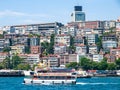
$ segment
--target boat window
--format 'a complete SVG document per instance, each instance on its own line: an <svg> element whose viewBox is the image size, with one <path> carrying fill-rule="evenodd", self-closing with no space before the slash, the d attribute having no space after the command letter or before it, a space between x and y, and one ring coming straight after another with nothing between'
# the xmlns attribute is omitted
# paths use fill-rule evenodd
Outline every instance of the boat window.
<svg viewBox="0 0 120 90"><path fill-rule="evenodd" d="M72 75L76 75L76 73L72 73Z"/></svg>
<svg viewBox="0 0 120 90"><path fill-rule="evenodd" d="M53 76L48 77L51 79L52 79L56 78Z"/></svg>

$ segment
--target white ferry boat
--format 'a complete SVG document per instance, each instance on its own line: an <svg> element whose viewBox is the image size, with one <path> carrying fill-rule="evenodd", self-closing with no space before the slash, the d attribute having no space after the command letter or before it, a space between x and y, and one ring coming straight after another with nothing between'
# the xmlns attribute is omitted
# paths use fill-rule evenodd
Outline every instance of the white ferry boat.
<svg viewBox="0 0 120 90"><path fill-rule="evenodd" d="M31 74L32 75L27 75L24 79L24 83L27 84L48 84L46 85L51 84L76 84L76 80L77 76L75 72L75 70L69 69L38 69L40 70L36 70L33 75L33 71Z"/></svg>
<svg viewBox="0 0 120 90"><path fill-rule="evenodd" d="M76 70L70 69L56 68L50 68L49 64L48 64L44 62L40 62L35 68L34 72L32 71L24 72L25 74L24 83L27 84L76 84L77 75L75 71Z"/></svg>

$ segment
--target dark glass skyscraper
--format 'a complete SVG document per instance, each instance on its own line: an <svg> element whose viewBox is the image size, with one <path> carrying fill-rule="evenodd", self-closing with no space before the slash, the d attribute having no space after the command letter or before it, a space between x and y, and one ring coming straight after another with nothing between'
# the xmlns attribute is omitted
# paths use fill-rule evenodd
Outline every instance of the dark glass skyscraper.
<svg viewBox="0 0 120 90"><path fill-rule="evenodd" d="M85 14L82 10L82 6L74 6L74 10L72 14L71 15L72 22L76 22L85 21Z"/></svg>

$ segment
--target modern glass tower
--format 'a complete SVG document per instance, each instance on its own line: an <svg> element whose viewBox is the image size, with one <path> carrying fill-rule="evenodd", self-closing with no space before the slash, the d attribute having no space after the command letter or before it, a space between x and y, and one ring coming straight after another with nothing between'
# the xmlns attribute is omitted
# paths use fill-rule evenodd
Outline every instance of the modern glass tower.
<svg viewBox="0 0 120 90"><path fill-rule="evenodd" d="M73 13L71 15L72 22L78 22L85 21L85 14L82 10L82 6L75 6L74 9Z"/></svg>

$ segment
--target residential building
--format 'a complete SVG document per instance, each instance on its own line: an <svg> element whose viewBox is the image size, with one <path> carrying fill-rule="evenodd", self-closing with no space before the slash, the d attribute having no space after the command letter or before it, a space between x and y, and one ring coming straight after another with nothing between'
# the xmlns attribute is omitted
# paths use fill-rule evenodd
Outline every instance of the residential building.
<svg viewBox="0 0 120 90"><path fill-rule="evenodd" d="M40 38L36 37L31 37L30 40L30 46L39 46L40 44Z"/></svg>
<svg viewBox="0 0 120 90"><path fill-rule="evenodd" d="M74 39L74 45L81 44L85 44L85 37L81 36L75 36Z"/></svg>
<svg viewBox="0 0 120 90"><path fill-rule="evenodd" d="M103 21L86 21L85 23L85 27L83 28L90 29L103 29L104 27Z"/></svg>
<svg viewBox="0 0 120 90"><path fill-rule="evenodd" d="M52 37L48 36L41 36L40 39L40 43L45 42L46 42L50 43L50 38Z"/></svg>
<svg viewBox="0 0 120 90"><path fill-rule="evenodd" d="M93 54L93 61L97 62L101 62L102 59L103 61L103 55L99 54Z"/></svg>
<svg viewBox="0 0 120 90"><path fill-rule="evenodd" d="M118 45L120 48L120 21L119 19L116 23L116 36L118 41Z"/></svg>
<svg viewBox="0 0 120 90"><path fill-rule="evenodd" d="M48 58L48 65L51 67L59 67L60 65L60 57L57 55L49 55Z"/></svg>
<svg viewBox="0 0 120 90"><path fill-rule="evenodd" d="M2 61L7 57L9 57L9 54L6 52L0 52L0 62L4 62Z"/></svg>
<svg viewBox="0 0 120 90"><path fill-rule="evenodd" d="M86 34L86 38L88 43L88 45L96 44L98 41L98 34L92 33L90 34Z"/></svg>
<svg viewBox="0 0 120 90"><path fill-rule="evenodd" d="M27 63L31 65L32 66L39 63L37 62L40 62L40 54L19 54L19 56L25 60L25 63Z"/></svg>
<svg viewBox="0 0 120 90"><path fill-rule="evenodd" d="M79 55L77 54L69 54L69 64L71 62L75 62L79 63Z"/></svg>
<svg viewBox="0 0 120 90"><path fill-rule="evenodd" d="M80 55L84 55L87 54L88 50L87 52L87 46L83 44L77 44L76 47L76 53Z"/></svg>
<svg viewBox="0 0 120 90"><path fill-rule="evenodd" d="M98 53L98 49L97 45L93 44L95 45L90 45L88 46L89 50L89 54L97 54Z"/></svg>
<svg viewBox="0 0 120 90"><path fill-rule="evenodd" d="M68 53L67 48L67 46L65 44L61 43L54 45L54 54L63 54Z"/></svg>
<svg viewBox="0 0 120 90"><path fill-rule="evenodd" d="M61 27L58 34L63 34L67 35L76 36L77 27L75 26L68 26L70 25Z"/></svg>
<svg viewBox="0 0 120 90"><path fill-rule="evenodd" d="M31 55L32 54L36 54L40 53L40 46L30 46Z"/></svg>
<svg viewBox="0 0 120 90"><path fill-rule="evenodd" d="M5 44L5 39L0 39L0 52L2 52Z"/></svg>
<svg viewBox="0 0 120 90"><path fill-rule="evenodd" d="M60 43L64 44L68 46L70 46L70 36L68 35L56 35L55 38L55 44L59 44Z"/></svg>
<svg viewBox="0 0 120 90"><path fill-rule="evenodd" d="M113 33L112 34L108 34L107 36L107 34L102 36L102 41L117 41L116 35Z"/></svg>
<svg viewBox="0 0 120 90"><path fill-rule="evenodd" d="M11 54L24 54L25 52L25 47L26 46L22 45L18 44L20 45L10 46L11 48Z"/></svg>
<svg viewBox="0 0 120 90"><path fill-rule="evenodd" d="M109 41L102 41L102 44L104 51L108 52L109 50L110 52L110 48L116 48L117 46L117 41L107 40Z"/></svg>
<svg viewBox="0 0 120 90"><path fill-rule="evenodd" d="M60 65L65 65L69 63L69 54L60 54Z"/></svg>
<svg viewBox="0 0 120 90"><path fill-rule="evenodd" d="M116 27L116 21L111 21L113 20L109 21L103 21L104 25L104 29L108 30L109 29L115 27Z"/></svg>

